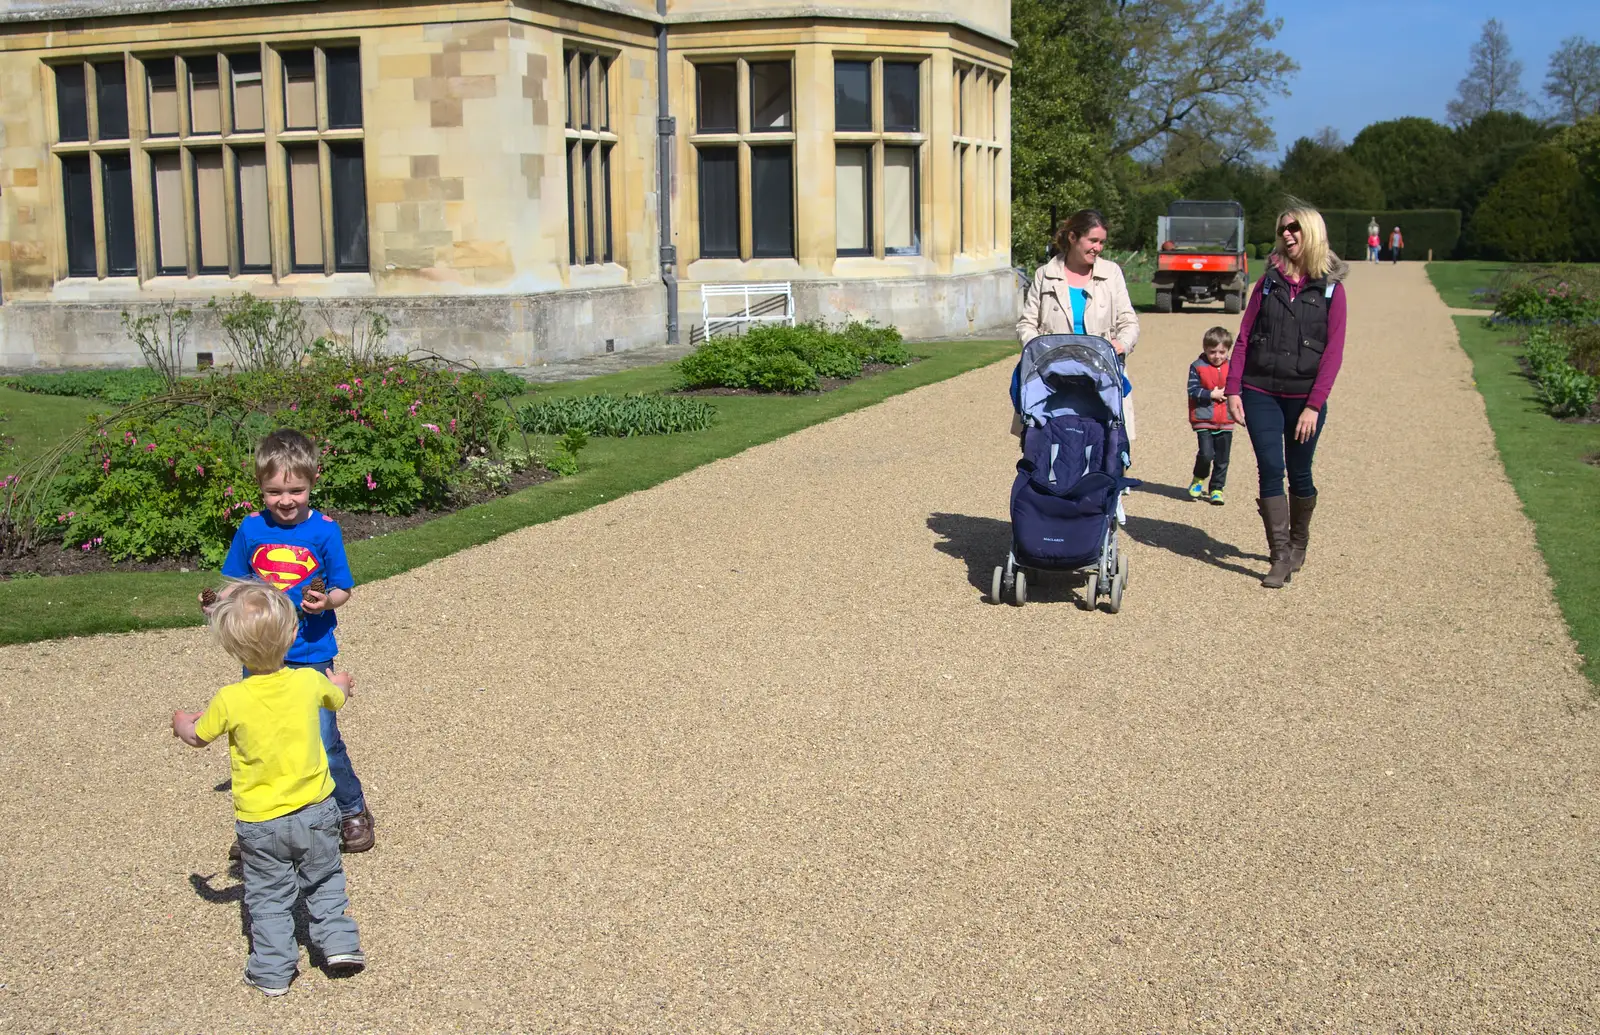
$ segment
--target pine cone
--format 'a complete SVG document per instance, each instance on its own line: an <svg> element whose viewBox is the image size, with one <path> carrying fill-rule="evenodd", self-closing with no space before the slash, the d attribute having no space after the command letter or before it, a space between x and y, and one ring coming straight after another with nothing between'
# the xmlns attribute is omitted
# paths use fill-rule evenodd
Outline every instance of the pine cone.
<svg viewBox="0 0 1600 1035"><path fill-rule="evenodd" d="M218 600L218 595L214 589L207 587L201 591L201 602L203 608L209 608L215 605Z"/></svg>
<svg viewBox="0 0 1600 1035"><path fill-rule="evenodd" d="M320 576L314 576L308 583L307 588L307 592L325 593L325 580Z"/></svg>

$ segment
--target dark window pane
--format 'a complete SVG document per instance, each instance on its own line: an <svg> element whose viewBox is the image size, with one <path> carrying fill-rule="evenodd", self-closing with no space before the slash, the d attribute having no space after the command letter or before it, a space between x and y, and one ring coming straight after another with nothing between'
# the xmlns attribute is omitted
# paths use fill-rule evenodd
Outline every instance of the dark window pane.
<svg viewBox="0 0 1600 1035"><path fill-rule="evenodd" d="M291 129L316 129L315 78L314 52L308 50L282 53L285 103L285 127Z"/></svg>
<svg viewBox="0 0 1600 1035"><path fill-rule="evenodd" d="M88 123L86 89L84 71L82 64L73 64L56 68L56 93L59 137L61 141L88 141Z"/></svg>
<svg viewBox="0 0 1600 1035"><path fill-rule="evenodd" d="M835 91L836 131L868 131L872 130L871 115L871 67L869 62L835 62Z"/></svg>
<svg viewBox="0 0 1600 1035"><path fill-rule="evenodd" d="M752 253L754 257L792 257L794 253L794 220L793 169L790 147L752 148Z"/></svg>
<svg viewBox="0 0 1600 1035"><path fill-rule="evenodd" d="M564 55L565 93L565 128L574 128L573 91L572 75L573 71L574 52L566 51Z"/></svg>
<svg viewBox="0 0 1600 1035"><path fill-rule="evenodd" d="M599 82L600 128L604 130L610 130L609 89L609 60L597 57L598 78Z"/></svg>
<svg viewBox="0 0 1600 1035"><path fill-rule="evenodd" d="M579 196L579 187L578 180L581 175L581 144L575 142L569 146L567 161L567 184L569 247L569 261L571 265L581 265L581 260L578 243L579 232L577 200Z"/></svg>
<svg viewBox="0 0 1600 1035"><path fill-rule="evenodd" d="M583 172L585 197L585 236L586 240L585 259L586 264L594 264L597 260L596 250L597 226L595 207L595 169L594 169L596 145L590 144L584 148L583 159Z"/></svg>
<svg viewBox="0 0 1600 1035"><path fill-rule="evenodd" d="M98 135L100 139L111 140L127 139L128 135L128 111L125 66L121 61L99 63L94 66L97 96L98 118Z"/></svg>
<svg viewBox="0 0 1600 1035"><path fill-rule="evenodd" d="M361 128L363 121L361 76L359 50L353 47L325 50L327 86L328 123L330 128Z"/></svg>
<svg viewBox="0 0 1600 1035"><path fill-rule="evenodd" d="M136 253L131 166L129 154L105 154L102 159L104 216L107 247L107 268L109 276L130 276L136 274Z"/></svg>
<svg viewBox="0 0 1600 1035"><path fill-rule="evenodd" d="M792 129L790 66L788 62L754 63L750 65L750 81L751 131L779 131Z"/></svg>
<svg viewBox="0 0 1600 1035"><path fill-rule="evenodd" d="M701 257L739 257L739 211L737 149L733 147L700 148L699 155Z"/></svg>
<svg viewBox="0 0 1600 1035"><path fill-rule="evenodd" d="M335 269L341 271L367 271L369 266L368 230L365 198L363 146L359 142L329 145L331 168L331 185L335 257Z"/></svg>
<svg viewBox="0 0 1600 1035"><path fill-rule="evenodd" d="M175 61L171 58L147 60L145 64L148 86L149 128L151 136L172 136L178 134L178 103Z"/></svg>
<svg viewBox="0 0 1600 1035"><path fill-rule="evenodd" d="M612 207L611 161L612 146L606 145L602 155L602 175L604 198L604 205L601 218L604 226L604 252L603 261L608 263L613 261Z"/></svg>
<svg viewBox="0 0 1600 1035"><path fill-rule="evenodd" d="M86 155L62 157L63 198L66 226L68 273L73 276L97 276L90 158Z"/></svg>
<svg viewBox="0 0 1600 1035"><path fill-rule="evenodd" d="M697 65L698 103L697 129L702 132L733 132L737 130L737 66L732 64Z"/></svg>
<svg viewBox="0 0 1600 1035"><path fill-rule="evenodd" d="M911 63L884 63L884 127L886 131L916 132L920 129L919 78L919 65Z"/></svg>
<svg viewBox="0 0 1600 1035"><path fill-rule="evenodd" d="M592 61L589 55L580 55L579 61L580 69L579 85L580 99L581 129L591 129L593 125L593 100L591 82Z"/></svg>

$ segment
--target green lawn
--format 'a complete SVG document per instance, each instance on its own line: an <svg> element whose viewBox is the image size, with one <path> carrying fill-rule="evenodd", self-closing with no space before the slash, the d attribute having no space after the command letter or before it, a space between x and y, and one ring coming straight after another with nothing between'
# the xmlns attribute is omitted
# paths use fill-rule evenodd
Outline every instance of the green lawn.
<svg viewBox="0 0 1600 1035"><path fill-rule="evenodd" d="M24 463L54 446L69 434L79 428L87 414L115 409L108 404L80 398L38 395L0 387L0 412L8 416L9 420L0 425L0 434L13 438L15 451L0 458L0 474L12 473Z"/></svg>
<svg viewBox="0 0 1600 1035"><path fill-rule="evenodd" d="M1426 264L1426 271L1436 290L1447 305L1454 308L1491 309L1482 299L1472 297L1471 292L1477 289L1486 288L1496 274L1511 267L1511 263L1470 260L1466 261L1434 261Z"/></svg>
<svg viewBox="0 0 1600 1035"><path fill-rule="evenodd" d="M698 466L920 386L940 381L1016 353L1012 342L918 343L913 351L928 357L909 367L870 377L821 396L706 397L719 410L719 423L706 431L669 436L592 440L581 456L581 473L445 516L419 527L348 544L349 561L360 582L381 579L527 526L552 520L659 483ZM69 636L199 624L195 593L214 576L203 573L110 573L67 577L20 579L0 583L0 644ZM671 366L657 366L541 388L518 400L600 392L650 392L671 386Z"/></svg>
<svg viewBox="0 0 1600 1035"><path fill-rule="evenodd" d="M1582 656L1588 678L1600 688L1600 520L1600 425L1564 423L1549 417L1537 400L1533 387L1516 363L1517 350L1506 342L1504 331L1486 327L1480 317L1455 318L1463 347L1473 362L1476 384L1482 395L1505 469L1536 529L1537 540L1555 583L1555 595Z"/></svg>

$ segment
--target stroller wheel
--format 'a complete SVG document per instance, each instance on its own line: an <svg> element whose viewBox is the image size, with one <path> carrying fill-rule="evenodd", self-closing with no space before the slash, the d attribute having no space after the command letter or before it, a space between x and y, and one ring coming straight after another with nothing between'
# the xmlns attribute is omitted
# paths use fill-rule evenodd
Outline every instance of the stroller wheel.
<svg viewBox="0 0 1600 1035"><path fill-rule="evenodd" d="M1020 568L1016 571L1013 592L1014 605L1021 607L1027 603L1027 579L1024 571Z"/></svg>
<svg viewBox="0 0 1600 1035"><path fill-rule="evenodd" d="M1109 613L1119 613L1128 575L1128 567L1125 555L1119 554L1117 564L1117 568L1109 590L1108 609Z"/></svg>
<svg viewBox="0 0 1600 1035"><path fill-rule="evenodd" d="M1099 586L1099 579L1098 572L1090 572L1084 590L1085 609L1094 610L1096 606Z"/></svg>
<svg viewBox="0 0 1600 1035"><path fill-rule="evenodd" d="M993 573L991 585L991 592L989 598L989 602L993 604L998 604L1002 602L1002 589L1004 573L1004 566L996 566Z"/></svg>

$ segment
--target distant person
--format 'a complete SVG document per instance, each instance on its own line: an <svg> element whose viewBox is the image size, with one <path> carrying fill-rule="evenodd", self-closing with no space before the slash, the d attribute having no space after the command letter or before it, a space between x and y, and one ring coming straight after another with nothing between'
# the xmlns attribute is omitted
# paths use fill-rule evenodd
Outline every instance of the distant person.
<svg viewBox="0 0 1600 1035"><path fill-rule="evenodd" d="M1404 241L1399 227L1395 226L1390 234L1389 243L1392 264L1398 263L1401 258L1401 252L1404 246Z"/></svg>
<svg viewBox="0 0 1600 1035"><path fill-rule="evenodd" d="M198 749L225 735L229 745L236 832L242 851L244 907L249 919L250 952L243 981L271 998L286 995L297 972L299 949L295 937L295 907L303 894L310 939L331 973L352 973L365 967L356 921L352 918L340 853L340 815L320 728L319 711L343 708L353 685L348 674L287 666L284 658L297 639L299 612L284 594L262 583L237 583L224 590L210 612L210 624L224 648L245 667L244 679L220 689L203 712L174 712L171 725L174 736Z"/></svg>
<svg viewBox="0 0 1600 1035"><path fill-rule="evenodd" d="M1105 337L1120 356L1129 356L1141 332L1120 265L1101 257L1109 231L1101 213L1084 208L1061 224L1054 237L1055 255L1036 271L1015 331L1023 345L1039 335L1078 334ZM1131 398L1124 398L1124 419L1130 442L1134 437L1134 419ZM1013 410L1020 411L1019 366L1012 379ZM1022 428L1019 414L1013 417L1012 433L1020 436ZM1132 390L1124 375L1125 393Z"/></svg>
<svg viewBox="0 0 1600 1035"><path fill-rule="evenodd" d="M1216 326L1204 333L1201 354L1191 366L1188 374L1189 420L1197 436L1197 452L1188 493L1192 500L1207 499L1213 505L1221 506L1225 503L1224 490L1230 462L1234 422L1227 411L1225 390L1229 375L1229 354L1234 342L1234 335L1226 327Z"/></svg>
<svg viewBox="0 0 1600 1035"><path fill-rule="evenodd" d="M1230 417L1247 428L1257 462L1260 496L1257 500L1270 550L1271 568L1262 581L1263 587L1279 589L1304 565L1311 519L1319 497L1312 475L1313 456L1327 417L1327 401L1342 362L1346 324L1346 293L1342 284L1349 267L1329 250L1324 220L1316 209L1297 202L1278 216L1276 246L1243 314L1227 381L1226 396ZM1289 484L1289 497L1284 494L1285 473Z"/></svg>
<svg viewBox="0 0 1600 1035"><path fill-rule="evenodd" d="M1381 228L1375 217L1370 217L1367 229L1367 237L1368 259L1372 264L1380 261L1381 239Z"/></svg>

